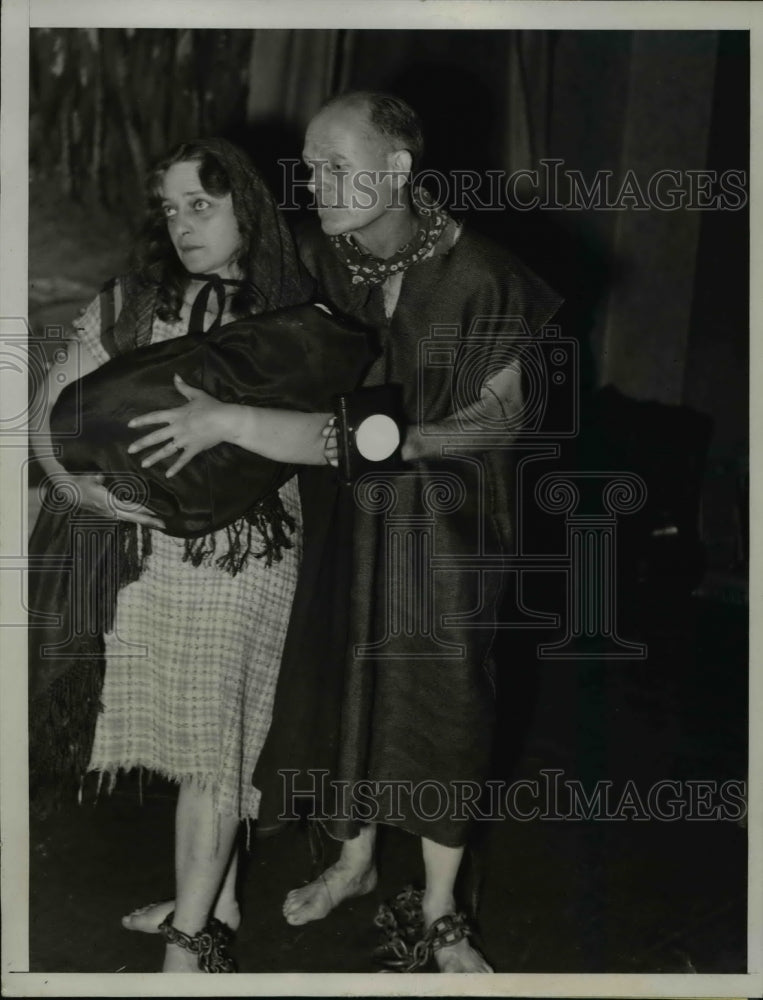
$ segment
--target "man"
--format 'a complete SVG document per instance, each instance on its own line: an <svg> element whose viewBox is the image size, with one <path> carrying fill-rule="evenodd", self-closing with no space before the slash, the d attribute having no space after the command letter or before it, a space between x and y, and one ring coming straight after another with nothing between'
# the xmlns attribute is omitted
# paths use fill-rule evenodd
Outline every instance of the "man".
<svg viewBox="0 0 763 1000"><path fill-rule="evenodd" d="M435 520L435 554L454 558L504 552L510 543L508 447L522 406L521 372L517 359L506 355L505 318L520 318L534 333L556 312L558 297L508 253L463 229L421 190L411 190L411 174L422 152L421 126L413 109L394 97L358 91L329 101L308 126L303 156L311 172L321 229L305 236L299 250L320 291L337 309L377 330L382 349L364 383L399 385L407 424L402 450L405 472L388 478L396 517L414 526ZM468 940L468 930L455 910L454 887L468 833L468 818L416 797L415 788L442 788L450 807L459 783L477 783L486 777L490 757L495 691L490 653L501 592L501 573L454 569L415 579L408 596L387 585L392 568L383 546L382 518L359 499L355 511L348 653L341 706L341 738L332 778L351 783L366 779L379 789L374 819L401 827L421 838L426 884L421 905L427 945L441 971L488 972L493 970ZM294 926L323 917L343 899L369 892L377 885L374 858L376 823L358 824L335 817L325 825L343 843L340 858L315 881L289 893L284 905L285 918ZM445 328L467 345L474 320L482 321L480 338L469 353L471 397L454 399L454 367L445 364L423 373L418 347L435 330ZM392 808L382 788L397 783L399 797ZM488 449L474 432L486 426L494 431ZM366 647L382 642L385 653L375 658ZM437 638L434 643L428 608L432 607ZM330 443L328 456L335 462L337 449ZM496 428L504 436L496 450Z"/></svg>

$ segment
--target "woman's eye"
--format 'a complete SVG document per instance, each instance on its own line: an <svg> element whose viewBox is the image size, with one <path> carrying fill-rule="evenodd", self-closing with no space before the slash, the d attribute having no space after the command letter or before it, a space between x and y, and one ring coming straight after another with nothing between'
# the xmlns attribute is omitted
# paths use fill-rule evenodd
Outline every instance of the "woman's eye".
<svg viewBox="0 0 763 1000"><path fill-rule="evenodd" d="M205 199L197 199L194 203L193 207L197 211L202 211L207 209L211 207L211 203Z"/></svg>
<svg viewBox="0 0 763 1000"><path fill-rule="evenodd" d="M164 217L168 219L174 217L177 213L177 209L173 207L165 204L162 208L162 212Z"/></svg>

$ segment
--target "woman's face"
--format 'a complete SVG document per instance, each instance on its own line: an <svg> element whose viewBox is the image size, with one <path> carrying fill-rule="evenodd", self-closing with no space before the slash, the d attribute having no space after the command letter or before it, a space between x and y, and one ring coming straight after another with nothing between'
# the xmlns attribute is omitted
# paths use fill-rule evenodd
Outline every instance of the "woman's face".
<svg viewBox="0 0 763 1000"><path fill-rule="evenodd" d="M170 238L183 265L191 273L217 274L224 278L239 277L234 261L241 244L241 238L230 194L218 196L207 193L200 182L197 163L192 161L175 163L166 170L161 188L162 208L166 218Z"/></svg>

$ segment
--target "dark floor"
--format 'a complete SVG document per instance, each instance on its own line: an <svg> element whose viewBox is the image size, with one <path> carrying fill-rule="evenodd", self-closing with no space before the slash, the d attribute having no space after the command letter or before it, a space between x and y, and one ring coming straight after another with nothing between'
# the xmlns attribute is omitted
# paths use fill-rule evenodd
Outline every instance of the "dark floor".
<svg viewBox="0 0 763 1000"><path fill-rule="evenodd" d="M485 952L500 972L743 973L746 967L746 826L727 801L728 819L673 819L643 818L639 804L658 781L674 779L673 797L709 809L718 804L724 781L746 781L747 687L746 606L694 599L677 608L653 607L642 614L639 634L650 643L646 662L534 661L515 646L502 654L501 742L497 753L496 778L538 780L542 791L555 768L561 783L578 780L589 797L601 781L610 781L610 811L626 818L554 819L541 796L541 816L531 820L515 818L481 825L479 856L485 873L478 921ZM121 930L119 916L139 905L171 894L173 790L157 780L144 785L141 805L136 782L129 780L94 805L70 806L44 820L32 820L30 970L56 972L143 972L160 968L162 939ZM421 876L417 844L404 834L388 829L380 844L381 881L376 893L338 908L326 921L291 929L279 914L284 891L310 877L311 863L305 831L295 825L278 836L253 843L243 885L244 920L236 950L241 972L372 972L373 916L379 902ZM529 633L523 638L530 651L547 636ZM530 792L517 795L518 809L531 807ZM511 663L536 664L514 673ZM557 806L568 812L563 792Z"/></svg>

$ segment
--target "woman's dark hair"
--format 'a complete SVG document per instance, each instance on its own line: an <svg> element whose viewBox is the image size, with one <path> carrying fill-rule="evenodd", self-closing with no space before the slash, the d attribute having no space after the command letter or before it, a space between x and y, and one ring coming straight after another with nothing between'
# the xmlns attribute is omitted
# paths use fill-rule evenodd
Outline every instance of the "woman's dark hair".
<svg viewBox="0 0 763 1000"><path fill-rule="evenodd" d="M300 272L293 241L267 185L244 152L222 138L193 139L176 147L150 171L146 183L148 206L147 219L133 259L139 276L146 284L158 286L158 315L165 320L178 318L189 276L171 242L162 205L162 185L167 170L174 164L188 162L198 163L199 179L204 190L215 197L231 194L233 209L241 237L241 245L235 261L240 270L243 283L232 300L233 311L238 314L264 311L302 300Z"/></svg>

